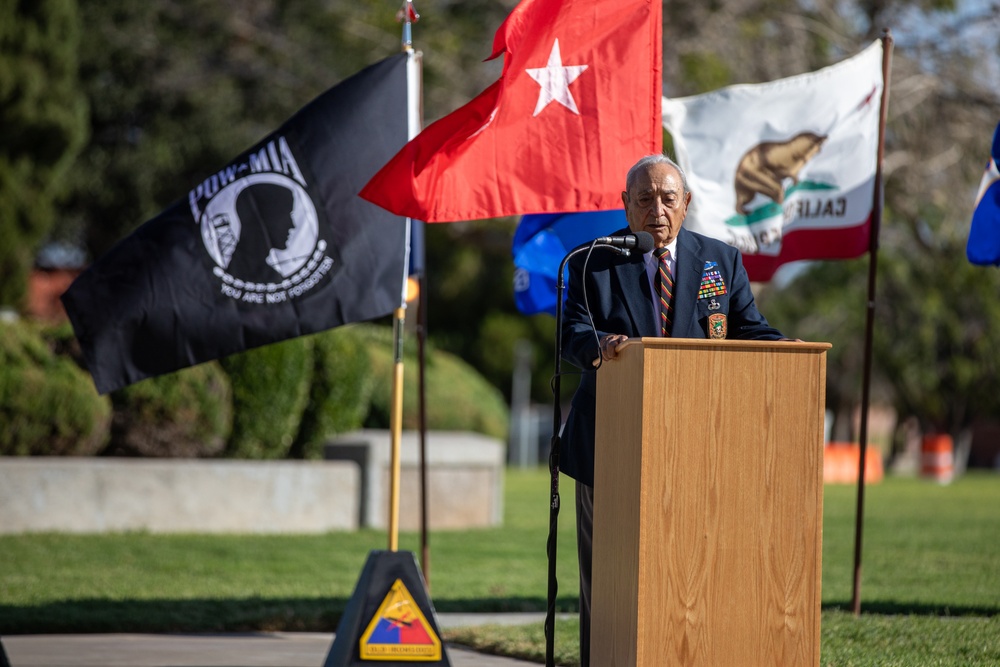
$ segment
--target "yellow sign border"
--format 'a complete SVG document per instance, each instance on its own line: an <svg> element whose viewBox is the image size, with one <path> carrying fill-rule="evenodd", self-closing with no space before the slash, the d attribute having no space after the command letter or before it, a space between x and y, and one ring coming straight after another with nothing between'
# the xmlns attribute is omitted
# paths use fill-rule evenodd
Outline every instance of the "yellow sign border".
<svg viewBox="0 0 1000 667"><path fill-rule="evenodd" d="M442 659L441 641L401 579L397 578L369 623L359 642L359 651L361 660L386 661L406 661L421 662L438 661ZM381 620L394 607L404 602L409 603L415 611L417 619L422 623L432 642L432 645L394 644L369 644L368 641Z"/></svg>

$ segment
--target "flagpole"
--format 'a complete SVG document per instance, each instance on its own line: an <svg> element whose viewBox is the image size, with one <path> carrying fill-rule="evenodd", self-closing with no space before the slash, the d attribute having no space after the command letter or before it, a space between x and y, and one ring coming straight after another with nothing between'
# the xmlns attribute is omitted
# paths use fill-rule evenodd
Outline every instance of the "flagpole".
<svg viewBox="0 0 1000 667"><path fill-rule="evenodd" d="M404 375L403 356L403 333L405 321L405 305L394 310L394 369L392 391L392 406L390 416L391 448L390 463L391 476L390 483L390 502L388 551L394 552L398 550L399 514L400 478L400 462L403 384Z"/></svg>
<svg viewBox="0 0 1000 667"><path fill-rule="evenodd" d="M404 370L403 355L403 340L405 329L406 291L407 279L404 273L401 297L401 306L394 310L394 367L390 421L391 444L390 463L390 493L388 551L398 551L400 479L401 475L401 444ZM403 25L402 50L408 54L407 65L407 104L408 138L413 136L413 115L411 106L410 64L412 60L411 20L416 17L411 0L406 0L401 10ZM404 271L408 268L411 220L406 218L406 261Z"/></svg>
<svg viewBox="0 0 1000 667"><path fill-rule="evenodd" d="M412 631L389 642L391 658L417 660L438 665L449 665L446 645L442 642L424 577L419 570L415 554L399 548L400 461L403 414L403 399L405 314L408 304L414 300L410 275L410 259L422 256L413 240L416 227L410 218L396 216L392 234L402 234L402 259L395 253L385 266L384 273L399 279L397 305L393 312L393 371L390 413L391 448L390 456L389 549L370 552L353 593L345 608L323 667L348 667L362 661L386 661L386 644L375 630L381 626L390 610L405 609L405 625ZM381 98L380 112L388 110L392 117L387 120L386 139L398 140L414 136L419 127L414 128L419 109L414 75L419 73L420 54L404 47L403 52L383 60L392 77L379 79L389 94ZM406 101L399 109L399 87L405 87ZM373 617L371 602L383 600ZM400 121L406 118L405 134L401 134ZM405 83L399 80L405 73Z"/></svg>
<svg viewBox="0 0 1000 667"><path fill-rule="evenodd" d="M425 347L427 318L426 283L423 252L424 247L422 241L418 249L421 255L417 263L420 269L417 275L417 322L416 329L418 349L418 417L419 449L421 570L429 593L430 587L430 561L428 519L428 495L426 395L425 383L426 359ZM419 19L411 0L406 1L401 9L403 26L402 49L408 56L407 70L408 139L412 139L420 132L422 124L422 55L412 48L412 23ZM413 221L408 218L406 223L412 227Z"/></svg>
<svg viewBox="0 0 1000 667"><path fill-rule="evenodd" d="M421 490L420 498L421 506L421 568L427 587L430 592L430 552L429 548L427 479L426 428L425 353L426 328L427 320L426 283L423 270L418 276L417 325L418 359L418 414L420 438L420 468Z"/></svg>
<svg viewBox="0 0 1000 667"><path fill-rule="evenodd" d="M859 435L859 457L856 512L852 608L854 615L860 615L861 609L860 591L861 579L866 460L868 437L868 417L870 398L870 382L872 366L878 247L883 205L882 171L884 151L884 138L888 104L891 55L893 41L890 30L885 28L882 35L883 49L883 90L881 94L876 173L874 186L872 217L870 228L868 288L862 394Z"/></svg>

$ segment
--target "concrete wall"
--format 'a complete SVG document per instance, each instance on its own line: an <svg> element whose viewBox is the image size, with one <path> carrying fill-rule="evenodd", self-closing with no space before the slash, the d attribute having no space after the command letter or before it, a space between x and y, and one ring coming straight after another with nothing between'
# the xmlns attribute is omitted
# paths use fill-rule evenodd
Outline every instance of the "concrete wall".
<svg viewBox="0 0 1000 667"><path fill-rule="evenodd" d="M0 534L46 531L84 533L141 530L157 533L171 532L312 533L357 529L360 503L360 475L358 465L348 462L260 461L44 457L34 458L0 457Z"/></svg>
<svg viewBox="0 0 1000 667"><path fill-rule="evenodd" d="M499 526L503 519L503 475L506 456L504 442L480 434L465 432L432 431L427 433L428 525L430 529L457 529ZM387 528L390 497L391 457L391 434L386 430L361 430L338 437L326 445L324 454L327 459L353 461L360 466L362 478L361 503L359 521L362 526L383 529ZM419 433L407 430L401 436L399 524L401 531L419 530L420 502Z"/></svg>

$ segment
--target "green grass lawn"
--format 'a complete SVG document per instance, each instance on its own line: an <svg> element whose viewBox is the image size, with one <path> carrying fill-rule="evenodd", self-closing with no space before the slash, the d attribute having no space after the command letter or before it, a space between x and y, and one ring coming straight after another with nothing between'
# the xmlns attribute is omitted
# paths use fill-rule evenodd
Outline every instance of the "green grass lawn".
<svg viewBox="0 0 1000 667"><path fill-rule="evenodd" d="M362 531L311 536L221 536L126 534L97 536L50 534L0 537L0 633L282 630L333 631L370 550L386 548L387 538L383 532ZM840 667L906 665L1000 665L1000 476L982 473L964 476L948 487L917 479L890 478L867 489L861 617L849 613L853 576L855 486L826 486L824 500L822 664ZM496 529L431 533L430 590L437 611L544 611L546 591L546 537L548 526L548 479L545 470L507 470L505 524ZM540 625L514 629L493 627L449 633L448 639L542 662L544 641ZM576 576L572 481L563 480L558 565L560 611L576 610ZM575 621L557 622L556 657L561 664L577 663ZM400 548L420 553L419 536L407 533L400 536Z"/></svg>
<svg viewBox="0 0 1000 667"><path fill-rule="evenodd" d="M143 533L108 535L43 534L0 537L0 633L193 630L210 631L259 629L334 630L370 551L388 547L385 532L365 531L319 535L154 535ZM548 476L544 470L510 471L506 475L505 519L502 528L467 531L443 531L430 534L430 590L437 611L528 611L545 609L547 570L545 547L548 524ZM559 559L560 610L576 610L577 578L571 480L563 491L567 504L560 517ZM419 534L400 534L400 549L420 553Z"/></svg>

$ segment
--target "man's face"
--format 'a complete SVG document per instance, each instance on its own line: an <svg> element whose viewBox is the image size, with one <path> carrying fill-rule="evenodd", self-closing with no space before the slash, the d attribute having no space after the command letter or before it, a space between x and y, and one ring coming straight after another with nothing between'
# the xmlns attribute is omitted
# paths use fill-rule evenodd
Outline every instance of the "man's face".
<svg viewBox="0 0 1000 667"><path fill-rule="evenodd" d="M644 171L640 171L630 190L622 193L628 224L632 232L646 231L652 235L657 248L665 247L676 237L686 216L691 193L684 193L681 179L676 169L669 165L660 163L651 165Z"/></svg>

